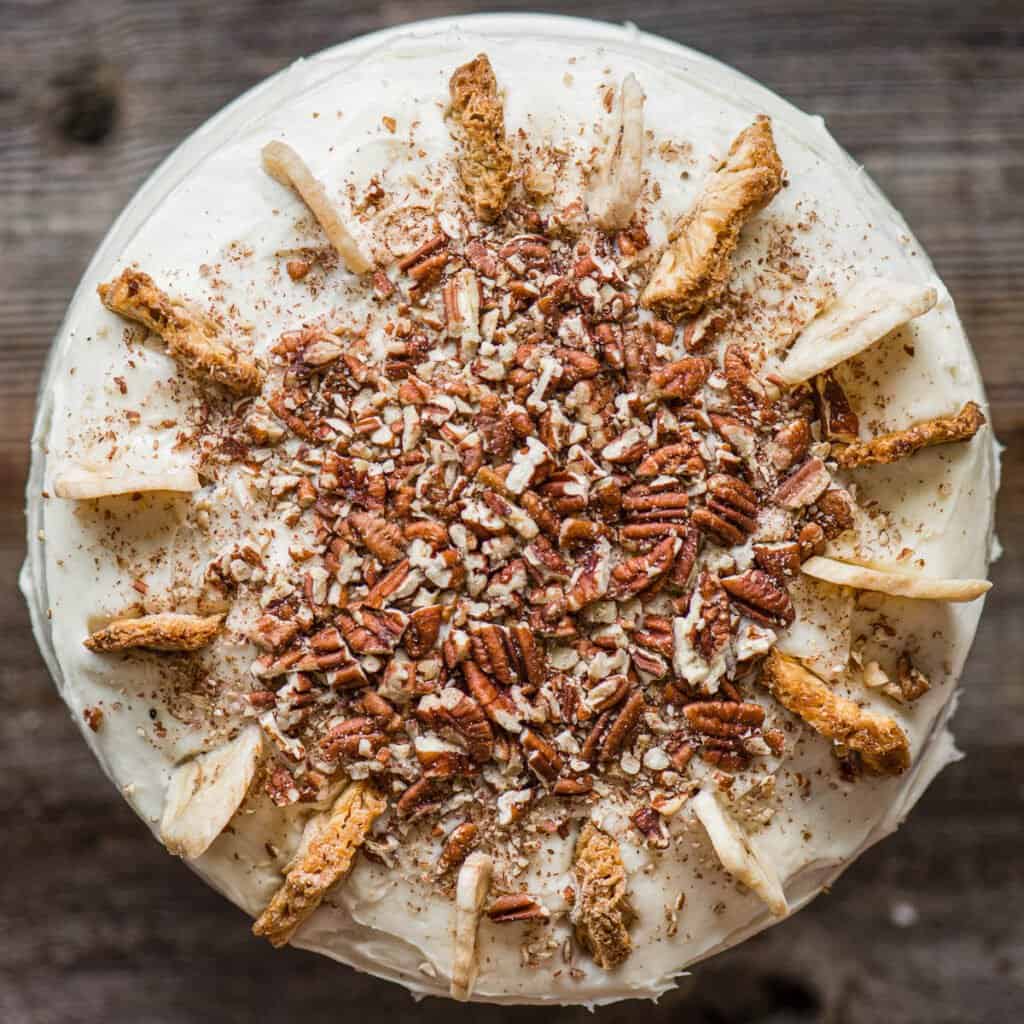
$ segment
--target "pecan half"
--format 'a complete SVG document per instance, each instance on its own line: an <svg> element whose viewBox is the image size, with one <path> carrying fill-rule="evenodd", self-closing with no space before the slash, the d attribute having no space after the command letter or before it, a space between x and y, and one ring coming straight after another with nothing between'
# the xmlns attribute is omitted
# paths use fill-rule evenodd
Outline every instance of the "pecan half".
<svg viewBox="0 0 1024 1024"><path fill-rule="evenodd" d="M693 511L692 522L710 534L726 547L744 543L747 536L756 530L757 496L753 489L739 478L723 474L715 474L707 480L708 495L706 507Z"/></svg>
<svg viewBox="0 0 1024 1024"><path fill-rule="evenodd" d="M831 476L820 458L810 458L779 485L773 496L774 502L788 509L796 510L812 503L827 489L831 482Z"/></svg>
<svg viewBox="0 0 1024 1024"><path fill-rule="evenodd" d="M706 382L713 368L711 361L705 357L689 356L674 362L663 365L652 372L650 379L651 388L654 395L661 398L672 398L684 402L693 398Z"/></svg>
<svg viewBox="0 0 1024 1024"><path fill-rule="evenodd" d="M710 736L722 738L742 737L760 728L764 721L765 711L760 705L753 703L715 700L695 702L687 705L682 709L691 727L698 732Z"/></svg>
<svg viewBox="0 0 1024 1024"><path fill-rule="evenodd" d="M505 923L535 920L549 920L550 912L527 892L499 896L490 903L485 912L490 920L496 923Z"/></svg>
<svg viewBox="0 0 1024 1024"><path fill-rule="evenodd" d="M480 704L471 697L452 687L446 687L439 695L429 694L422 698L416 710L417 717L425 724L432 727L452 731L462 740L471 758L479 764L490 761L494 750L494 741L491 726Z"/></svg>
<svg viewBox="0 0 1024 1024"><path fill-rule="evenodd" d="M562 760L555 748L535 732L529 729L524 729L519 740L525 752L525 758L528 766L545 784L551 784L557 779L562 767Z"/></svg>
<svg viewBox="0 0 1024 1024"><path fill-rule="evenodd" d="M680 543L673 535L661 541L647 553L636 556L618 564L612 571L612 595L618 600L624 600L634 596L651 587L670 571Z"/></svg>
<svg viewBox="0 0 1024 1024"><path fill-rule="evenodd" d="M817 376L814 381L823 439L844 444L851 444L857 442L859 434L859 421L844 390L831 370Z"/></svg>
<svg viewBox="0 0 1024 1024"><path fill-rule="evenodd" d="M606 763L616 756L625 745L628 738L638 724L643 713L646 709L646 703L642 692L636 690L626 701L612 721L601 743L598 758L599 762Z"/></svg>
<svg viewBox="0 0 1024 1024"><path fill-rule="evenodd" d="M786 587L776 577L759 569L751 569L741 574L722 578L720 583L730 596L734 606L744 614L768 625L787 626L795 620L795 609Z"/></svg>

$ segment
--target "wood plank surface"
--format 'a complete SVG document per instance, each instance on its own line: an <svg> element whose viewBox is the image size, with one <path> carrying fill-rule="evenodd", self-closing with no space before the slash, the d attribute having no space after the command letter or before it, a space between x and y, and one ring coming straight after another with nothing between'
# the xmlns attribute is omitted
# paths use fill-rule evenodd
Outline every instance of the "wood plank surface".
<svg viewBox="0 0 1024 1024"><path fill-rule="evenodd" d="M0 880L0 1020L7 1024L236 1021L422 1020L527 1021L535 1009L455 1008L435 999L416 1004L402 990L297 950L273 951L249 935L246 920L156 845L100 773L58 700L35 648L14 582L24 551L23 490L35 393L50 339L95 245L147 174L182 138L238 93L300 56L367 31L419 17L488 9L482 3L222 0L0 0L0 574L0 624L7 654L0 665L0 796L5 852ZM957 302L985 374L998 435L1007 446L998 524L1006 550L967 671L955 732L968 757L939 778L900 833L866 854L833 889L795 918L706 965L658 1005L622 1004L597 1013L599 1024L631 1020L797 1024L1012 1022L1024 1018L1024 859L1021 838L1024 749L1024 356L1024 2L879 2L639 0L629 3L572 1L548 9L636 24L716 55L824 119L908 218ZM545 1011L551 1024L591 1019L582 1008Z"/></svg>

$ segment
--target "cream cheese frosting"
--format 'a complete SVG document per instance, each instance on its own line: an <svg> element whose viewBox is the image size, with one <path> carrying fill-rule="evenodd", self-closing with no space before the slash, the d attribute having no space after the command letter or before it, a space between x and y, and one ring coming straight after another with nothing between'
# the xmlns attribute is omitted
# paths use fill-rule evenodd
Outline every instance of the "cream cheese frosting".
<svg viewBox="0 0 1024 1024"><path fill-rule="evenodd" d="M123 325L95 301L95 285L135 262L176 293L216 304L260 356L294 323L295 284L281 271L281 256L315 237L302 202L261 171L260 151L267 142L283 140L300 152L343 210L362 249L383 263L409 251L403 223L361 218L353 207L377 178L405 209L435 202L427 183L451 165L448 192L457 192L450 125L445 121L448 76L455 67L486 50L503 90L508 133L584 153L606 139L602 94L632 73L644 89L652 246L658 250L738 131L760 113L769 114L789 184L745 231L735 258L734 285L767 297L757 328L776 359L829 295L864 276L888 276L938 289L936 307L837 371L851 399L874 434L985 399L978 371L951 299L900 216L815 119L709 58L628 29L558 18L500 16L433 22L356 41L296 64L236 102L191 138L145 186L106 240L83 280L53 349L35 439L43 454L30 482L30 524L41 532L23 576L38 635L67 706L80 723L87 709L104 708L102 728L84 733L104 768L139 815L156 831L173 767L223 737L231 721L210 720L203 691L171 692L157 662L114 663L84 649L81 640L100 624L145 600L129 567L162 556L144 581L150 594L186 592L196 582L196 551L212 558L259 521L260 506L240 468L183 502L166 494L108 499L101 507L41 497L62 466L103 466L113 445L125 471L188 470L196 454L186 428L202 400L161 349L123 341ZM813 897L866 847L897 827L934 775L957 754L945 726L983 602L958 605L884 597L857 601L851 592L804 580L792 595L803 616L779 645L806 658L842 692L896 721L909 738L913 767L904 776L842 780L827 742L805 729L780 759L767 758L771 783L732 787L730 806L783 883L791 912ZM630 884L634 954L614 971L603 971L568 945L573 836L552 832L521 867L515 883L543 901L553 917L542 927L481 922L475 999L511 1003L603 1003L630 997L657 997L688 966L749 936L773 920L764 902L725 873L701 823L684 809L669 820L673 843L663 851L638 843L622 806L611 796L589 808L590 819L619 840ZM985 577L992 548L992 500L998 481L994 444L988 432L965 445L923 451L910 461L851 471L861 505L884 511L834 543L830 554L892 565L909 564L934 577ZM404 985L416 994L448 994L452 957L452 901L433 886L418 851L398 852L397 870L365 857L298 932L294 943ZM281 808L255 792L226 830L192 866L205 880L253 916L266 906L297 846L310 804ZM914 704L901 705L842 676L851 639L862 662L891 660L911 640L932 689ZM304 294L302 317L363 321L369 308L353 277L338 269L328 286ZM789 274L768 252L774 223L801 225L800 248L812 256ZM218 651L211 677L226 687L252 654L233 640ZM568 163L555 194L568 202L586 191L579 169ZM284 565L296 537L277 534L265 556Z"/></svg>

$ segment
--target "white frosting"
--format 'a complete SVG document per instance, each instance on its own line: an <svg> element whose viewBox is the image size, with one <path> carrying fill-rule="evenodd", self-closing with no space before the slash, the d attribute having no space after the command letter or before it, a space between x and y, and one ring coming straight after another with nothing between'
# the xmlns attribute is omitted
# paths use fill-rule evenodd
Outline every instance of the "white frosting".
<svg viewBox="0 0 1024 1024"><path fill-rule="evenodd" d="M424 23L405 34L390 32L344 45L292 66L226 109L186 142L141 190L89 266L54 347L34 443L51 455L37 460L30 483L30 530L43 528L46 543L35 537L23 581L52 674L80 724L85 707L121 701L98 732L84 732L107 772L142 818L155 829L172 765L205 744L200 714L192 728L164 712L159 678L133 662L131 676L81 643L98 616L110 615L139 599L104 545L104 521L92 508L38 495L52 480L54 457L103 458L111 443L99 436L103 419L138 410L140 423L120 422L118 459L144 471L154 460L188 463L189 450L173 451L177 428L159 425L194 397L159 348L134 346L129 366L121 322L100 307L97 283L133 260L171 290L200 299L210 294L201 264L217 264L224 291L261 351L294 324L295 285L277 271L275 252L302 244L300 204L260 169L260 147L279 137L301 152L333 196L354 181L357 193L384 170L388 189L408 191L411 202L423 167L451 164L452 143L442 115L451 69L482 50L489 54L504 90L509 131L524 129L531 138L571 139L584 148L601 121L600 87L634 72L647 95L646 122L654 134L647 166L663 190L650 230L657 245L737 131L758 112L773 117L776 139L790 182L762 217L792 224L816 216L803 240L819 257L820 278L837 282L852 269L911 281L930 281L941 291L936 309L862 359L846 382L856 408L874 431L984 400L982 383L951 300L901 218L829 136L820 119L806 116L737 73L693 52L631 30L560 18L499 16ZM915 767L903 777L840 781L827 742L806 730L792 734L777 785L784 804L758 834L758 846L785 881L790 907L800 907L867 846L896 827L940 767L956 756L945 723L983 602L959 606L888 599L884 610L901 633L921 639L919 666L932 678L933 689L911 708L874 695L871 702L898 720L910 738ZM553 948L540 949L538 966L524 966L519 946L534 936L519 925L480 926L481 969L473 998L505 1002L602 1002L658 994L686 967L771 923L767 908L721 870L699 825L684 808L671 822L684 840L659 853L622 839L636 921L632 928L636 952L614 973L598 970L579 954L570 968L561 958L566 916L556 914ZM296 943L425 993L446 994L451 963L452 904L409 871L391 872L365 859L299 932ZM996 479L994 448L988 431L970 444L920 453L911 462L858 472L860 492L891 513L893 526L872 544L913 549L929 575L985 577ZM251 914L261 910L278 884L309 805L284 812L257 798L194 866L214 886ZM177 501L161 498L104 505L142 558L164 546L166 583L192 579L196 566L184 563L192 543L211 543L231 537L222 516L234 508L244 517L251 499L237 473L210 495L213 541L197 540ZM573 840L554 835L518 880L554 912L563 909ZM306 318L333 310L339 319L360 317L347 286L325 288L303 307ZM693 146L691 166L655 155L656 143L669 138ZM757 224L745 232L737 263L758 252ZM869 641L866 656L892 656L900 640ZM815 283L778 282L809 303ZM613 806L594 813L612 831L623 831ZM876 613L855 610L850 633L857 637ZM686 895L675 929L668 926L678 895ZM799 771L810 782L804 796L793 776ZM883 422L876 422L877 396L885 396ZM396 118L394 135L381 124L382 114ZM269 857L265 844L270 838L281 856Z"/></svg>

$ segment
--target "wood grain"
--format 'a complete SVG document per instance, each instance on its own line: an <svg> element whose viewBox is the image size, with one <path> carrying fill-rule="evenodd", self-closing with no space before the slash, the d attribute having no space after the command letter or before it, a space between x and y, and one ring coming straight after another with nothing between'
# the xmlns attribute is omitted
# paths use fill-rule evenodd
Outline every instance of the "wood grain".
<svg viewBox="0 0 1024 1024"><path fill-rule="evenodd" d="M0 569L8 583L0 602L6 657L0 665L0 806L5 820L5 869L0 879L0 1018L6 1023L250 1021L267 1012L282 1020L447 1018L452 1010L435 999L417 1005L401 990L293 949L275 953L249 936L244 918L157 847L102 776L57 699L28 632L26 612L12 585L24 551L23 489L35 392L47 348L91 251L145 176L184 136L237 94L296 58L363 32L418 17L487 9L477 3L217 0L0 1ZM721 1022L1001 1022L1019 1019L1024 1002L1024 859L1021 855L1020 792L1024 754L1024 557L1024 364L1024 9L1019 2L862 2L637 0L629 4L575 0L553 6L558 12L634 22L732 63L809 111L818 112L906 215L956 299L988 382L997 433L1008 446L999 515L1005 553L966 677L956 733L969 756L939 778L902 832L864 856L833 890L794 919L708 964L657 1007L623 1004L596 1015L603 1024L636 1019ZM525 1021L534 1010L478 1008L463 1010L473 1022ZM584 1010L551 1009L546 1018L558 1023L591 1019Z"/></svg>

